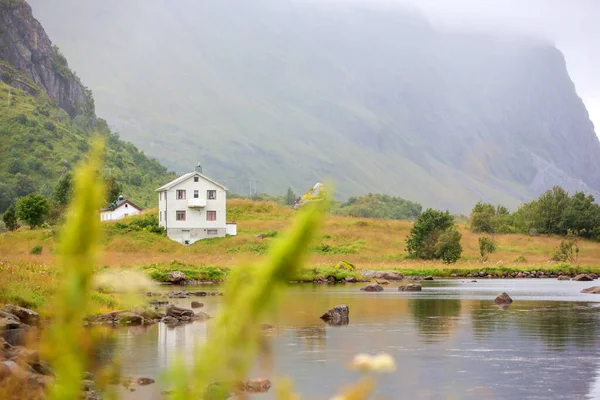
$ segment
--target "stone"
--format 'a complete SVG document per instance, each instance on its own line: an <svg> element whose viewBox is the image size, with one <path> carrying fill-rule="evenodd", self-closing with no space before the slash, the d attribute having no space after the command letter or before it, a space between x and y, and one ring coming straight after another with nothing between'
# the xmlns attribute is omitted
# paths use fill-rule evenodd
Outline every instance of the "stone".
<svg viewBox="0 0 600 400"><path fill-rule="evenodd" d="M503 292L496 297L494 301L497 304L511 304L513 301L507 293Z"/></svg>
<svg viewBox="0 0 600 400"><path fill-rule="evenodd" d="M210 315L204 312L200 311L197 311L191 318L192 320L197 321L202 321L207 320L211 318Z"/></svg>
<svg viewBox="0 0 600 400"><path fill-rule="evenodd" d="M451 274L452 279L453 278L456 278L458 275L455 273Z"/></svg>
<svg viewBox="0 0 600 400"><path fill-rule="evenodd" d="M155 380L150 378L141 377L136 379L136 384L142 386L149 385L155 383Z"/></svg>
<svg viewBox="0 0 600 400"><path fill-rule="evenodd" d="M572 279L575 281L592 281L593 279L589 276L586 274L578 274Z"/></svg>
<svg viewBox="0 0 600 400"><path fill-rule="evenodd" d="M410 284L399 286L398 289L400 291L414 292L415 291L422 291L422 287L421 284L415 283L410 283Z"/></svg>
<svg viewBox="0 0 600 400"><path fill-rule="evenodd" d="M18 317L12 314L6 312L0 311L0 331L11 329L16 329L20 328L21 324L21 323Z"/></svg>
<svg viewBox="0 0 600 400"><path fill-rule="evenodd" d="M19 321L26 324L35 326L39 325L40 321L39 314L29 309L21 307L8 304L4 306L4 311L17 317Z"/></svg>
<svg viewBox="0 0 600 400"><path fill-rule="evenodd" d="M18 379L28 379L31 373L31 372L24 367L20 365L17 362L10 360L0 362L0 365L5 365L1 368L6 372L10 372L10 376L11 375Z"/></svg>
<svg viewBox="0 0 600 400"><path fill-rule="evenodd" d="M524 278L525 276L526 275L520 272L518 273L517 273L515 277L518 278Z"/></svg>
<svg viewBox="0 0 600 400"><path fill-rule="evenodd" d="M41 375L50 376L55 376L51 366L47 363L43 361L38 361L38 362L31 365L31 366L35 372Z"/></svg>
<svg viewBox="0 0 600 400"><path fill-rule="evenodd" d="M433 276L428 276L424 278L422 279L424 280L430 281L434 280Z"/></svg>
<svg viewBox="0 0 600 400"><path fill-rule="evenodd" d="M168 281L175 284L181 284L185 282L186 280L186 276L183 272L179 271L172 271L168 273Z"/></svg>
<svg viewBox="0 0 600 400"><path fill-rule="evenodd" d="M169 298L187 298L188 296L186 293L182 292L170 292L168 295Z"/></svg>
<svg viewBox="0 0 600 400"><path fill-rule="evenodd" d="M169 301L163 300L152 300L148 302L150 303L149 304L157 306L165 306L169 304Z"/></svg>
<svg viewBox="0 0 600 400"><path fill-rule="evenodd" d="M38 351L21 346L13 346L8 353L10 358L16 361L22 365L23 363L28 364L34 364L39 362L39 355Z"/></svg>
<svg viewBox="0 0 600 400"><path fill-rule="evenodd" d="M379 292L384 290L384 288L378 284L370 284L365 287L361 288L361 291L372 292Z"/></svg>
<svg viewBox="0 0 600 400"><path fill-rule="evenodd" d="M347 325L349 322L349 307L346 305L338 305L333 308L329 310L324 314L320 318L329 324L334 325Z"/></svg>
<svg viewBox="0 0 600 400"><path fill-rule="evenodd" d="M197 308L201 308L205 305L203 303L195 301L192 301L191 304L191 308L193 309Z"/></svg>
<svg viewBox="0 0 600 400"><path fill-rule="evenodd" d="M592 273L587 275L594 280L598 279L599 277L599 275L595 273Z"/></svg>
<svg viewBox="0 0 600 400"><path fill-rule="evenodd" d="M194 292L194 295L197 296L202 297L207 296L207 292L203 291L198 291L200 292Z"/></svg>
<svg viewBox="0 0 600 400"><path fill-rule="evenodd" d="M85 379L81 381L81 387L82 391L86 392L87 391L91 391L95 390L95 382L92 380L85 380Z"/></svg>
<svg viewBox="0 0 600 400"><path fill-rule="evenodd" d="M115 320L116 324L131 325L143 325L144 323L144 317L136 313L130 312L123 312L118 314L116 319Z"/></svg>
<svg viewBox="0 0 600 400"><path fill-rule="evenodd" d="M593 287L587 288L582 290L581 293L599 294L600 294L600 286L595 286Z"/></svg>
<svg viewBox="0 0 600 400"><path fill-rule="evenodd" d="M471 283L475 283L478 281L476 280L472 280Z"/></svg>
<svg viewBox="0 0 600 400"><path fill-rule="evenodd" d="M384 279L378 279L376 280L377 284L384 285L390 284L389 283L389 281Z"/></svg>
<svg viewBox="0 0 600 400"><path fill-rule="evenodd" d="M272 385L270 380L266 379L254 379L246 381L245 386L246 391L252 393L264 393L268 391L271 387Z"/></svg>
<svg viewBox="0 0 600 400"><path fill-rule="evenodd" d="M353 276L349 276L349 277L344 278L345 282L351 283L355 283L359 281L358 280L357 278Z"/></svg>
<svg viewBox="0 0 600 400"><path fill-rule="evenodd" d="M162 318L161 321L162 322L168 325L176 325L180 322L179 321L177 318L169 316L166 316Z"/></svg>
<svg viewBox="0 0 600 400"><path fill-rule="evenodd" d="M562 275L558 277L557 280L562 281L570 281L571 278L567 275Z"/></svg>
<svg viewBox="0 0 600 400"><path fill-rule="evenodd" d="M404 275L398 272L389 270L380 271L368 270L364 270L360 273L365 277L371 279L385 279L391 281L396 281L404 279Z"/></svg>
<svg viewBox="0 0 600 400"><path fill-rule="evenodd" d="M169 316L174 317L179 319L184 316L192 317L194 316L194 312L192 310L179 307L176 306L172 304L171 304L167 306L165 311L167 316Z"/></svg>

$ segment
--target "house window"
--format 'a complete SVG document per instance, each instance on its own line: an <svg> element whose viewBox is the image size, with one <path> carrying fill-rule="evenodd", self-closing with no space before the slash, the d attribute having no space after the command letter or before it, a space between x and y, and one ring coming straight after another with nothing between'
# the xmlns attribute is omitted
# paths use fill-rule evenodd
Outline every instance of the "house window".
<svg viewBox="0 0 600 400"><path fill-rule="evenodd" d="M176 199L180 200L185 199L186 199L186 191L184 190L177 190L176 193Z"/></svg>
<svg viewBox="0 0 600 400"><path fill-rule="evenodd" d="M176 211L176 220L179 221L185 221L186 219L186 211Z"/></svg>
<svg viewBox="0 0 600 400"><path fill-rule="evenodd" d="M207 221L216 221L217 217L216 215L216 211L207 211Z"/></svg>
<svg viewBox="0 0 600 400"><path fill-rule="evenodd" d="M208 190L207 193L207 199L212 200L216 200L216 190Z"/></svg>
<svg viewBox="0 0 600 400"><path fill-rule="evenodd" d="M195 199L199 198L199 192L198 190L194 190L194 197Z"/></svg>
<svg viewBox="0 0 600 400"><path fill-rule="evenodd" d="M217 235L218 232L217 229L208 229L207 231L207 235Z"/></svg>
<svg viewBox="0 0 600 400"><path fill-rule="evenodd" d="M194 178L194 182L197 182L195 183L199 182L199 177L195 176Z"/></svg>

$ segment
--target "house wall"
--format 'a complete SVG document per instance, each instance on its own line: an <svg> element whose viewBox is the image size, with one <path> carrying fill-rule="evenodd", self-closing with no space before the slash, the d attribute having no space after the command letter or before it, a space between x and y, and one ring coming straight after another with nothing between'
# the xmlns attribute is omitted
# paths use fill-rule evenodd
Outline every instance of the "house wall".
<svg viewBox="0 0 600 400"><path fill-rule="evenodd" d="M167 191L158 193L159 207L159 224L167 230L167 235L173 240L183 243L187 240L191 243L198 240L210 237L225 237L226 223L226 191L217 185L200 177L198 182L194 182L194 177L192 176L185 181L174 186ZM199 191L199 198L206 200L206 207L188 207L188 201L194 200L194 190ZM176 221L176 211L186 211L186 221ZM186 190L186 199L176 199L176 190ZM216 200L207 200L207 190L216 190ZM207 221L207 211L216 211L216 221Z"/></svg>
<svg viewBox="0 0 600 400"><path fill-rule="evenodd" d="M101 221L119 220L127 216L135 215L140 214L140 210L137 209L126 203L120 206L112 211L101 211L100 215L101 217Z"/></svg>

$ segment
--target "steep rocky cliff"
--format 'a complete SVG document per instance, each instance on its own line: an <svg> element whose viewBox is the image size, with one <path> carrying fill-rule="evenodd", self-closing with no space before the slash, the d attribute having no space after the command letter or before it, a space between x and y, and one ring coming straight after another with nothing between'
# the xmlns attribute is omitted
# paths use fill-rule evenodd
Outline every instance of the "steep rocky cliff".
<svg viewBox="0 0 600 400"><path fill-rule="evenodd" d="M54 46L41 25L33 16L31 7L25 1L15 0L1 0L0 5L0 59L27 76L37 85L44 89L53 100L72 117L83 114L93 120L95 116L93 99L89 90L84 86L76 75L70 70L65 57L60 52L58 47ZM12 83L17 77L11 73L11 68L4 63L0 68L0 77L3 81ZM22 81L19 86L32 94L37 95L35 87Z"/></svg>

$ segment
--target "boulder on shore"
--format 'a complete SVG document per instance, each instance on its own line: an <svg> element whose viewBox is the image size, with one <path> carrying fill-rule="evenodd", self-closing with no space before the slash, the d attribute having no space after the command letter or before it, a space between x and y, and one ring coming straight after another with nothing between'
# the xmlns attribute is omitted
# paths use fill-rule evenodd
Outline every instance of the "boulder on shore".
<svg viewBox="0 0 600 400"><path fill-rule="evenodd" d="M364 277L371 279L385 279L390 281L394 281L403 280L404 276L400 273L395 271L389 270L380 271L368 270L362 270L361 273Z"/></svg>
<svg viewBox="0 0 600 400"><path fill-rule="evenodd" d="M323 320L327 323L333 325L347 325L349 322L349 307L346 305L338 305L328 311L320 317Z"/></svg>
<svg viewBox="0 0 600 400"><path fill-rule="evenodd" d="M16 316L7 312L1 311L0 309L0 331L19 328L21 325L20 319Z"/></svg>
<svg viewBox="0 0 600 400"><path fill-rule="evenodd" d="M511 304L513 301L507 293L503 292L495 298L494 302L497 304Z"/></svg>
<svg viewBox="0 0 600 400"><path fill-rule="evenodd" d="M423 278L423 280L427 280L430 281L434 280L433 276L427 276Z"/></svg>
<svg viewBox="0 0 600 400"><path fill-rule="evenodd" d="M349 276L344 279L346 283L347 282L350 283L354 283L358 282L358 279L353 276Z"/></svg>
<svg viewBox="0 0 600 400"><path fill-rule="evenodd" d="M410 284L399 286L398 289L400 291L406 291L411 292L418 291L422 291L422 287L421 284L415 283L410 283Z"/></svg>
<svg viewBox="0 0 600 400"><path fill-rule="evenodd" d="M600 286L595 286L593 287L587 288L582 290L581 293L598 294L600 294Z"/></svg>
<svg viewBox="0 0 600 400"><path fill-rule="evenodd" d="M180 284L186 281L186 276L183 272L179 271L172 271L168 273L168 281L175 284Z"/></svg>
<svg viewBox="0 0 600 400"><path fill-rule="evenodd" d="M39 325L40 319L39 314L29 309L9 304L4 306L4 311L17 317L19 321L26 324L35 326Z"/></svg>
<svg viewBox="0 0 600 400"><path fill-rule="evenodd" d="M370 284L365 287L361 288L361 291L372 292L379 292L384 290L384 289L381 285L374 283L375 284Z"/></svg>
<svg viewBox="0 0 600 400"><path fill-rule="evenodd" d="M266 379L253 379L246 381L246 382L244 386L246 391L252 393L264 393L268 391L271 387L272 385L270 380Z"/></svg>
<svg viewBox="0 0 600 400"><path fill-rule="evenodd" d="M193 315L191 319L194 321L202 321L207 320L211 318L209 314L205 312L199 311Z"/></svg>
<svg viewBox="0 0 600 400"><path fill-rule="evenodd" d="M143 325L144 323L144 318L140 315L136 313L130 312L123 312L118 314L116 320L114 321L118 324L129 325Z"/></svg>
<svg viewBox="0 0 600 400"><path fill-rule="evenodd" d="M562 275L558 277L557 280L562 281L569 281L571 280L570 276L566 275Z"/></svg>
<svg viewBox="0 0 600 400"><path fill-rule="evenodd" d="M578 274L572 279L575 281L591 281L594 279L586 274Z"/></svg>

